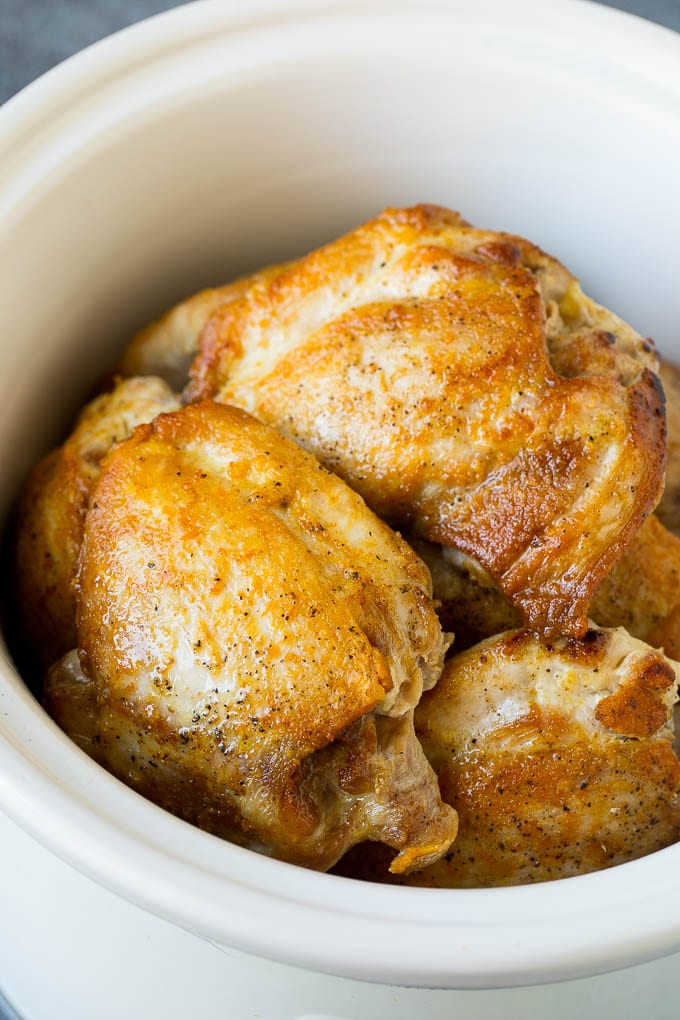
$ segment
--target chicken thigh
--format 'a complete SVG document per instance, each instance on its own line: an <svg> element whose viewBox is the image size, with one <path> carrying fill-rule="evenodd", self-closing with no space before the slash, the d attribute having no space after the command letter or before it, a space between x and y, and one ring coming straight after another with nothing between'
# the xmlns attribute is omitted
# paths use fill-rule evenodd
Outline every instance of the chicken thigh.
<svg viewBox="0 0 680 1020"><path fill-rule="evenodd" d="M179 408L178 398L161 379L149 377L125 380L116 385L112 392L99 396L83 409L72 433L63 445L46 455L33 469L25 486L18 506L15 557L15 573L21 625L26 646L44 670L76 645L74 581L86 514L91 492L98 477L100 462L113 443L128 437L136 425L150 421L160 413Z"/></svg>
<svg viewBox="0 0 680 1020"><path fill-rule="evenodd" d="M582 296L574 279L561 265L521 238L475 230L453 213L437 207L423 206L390 211L286 268L214 314L203 331L185 399L211 398L242 407L281 430L345 479L386 521L475 558L533 629L579 635L586 631L589 600L660 496L665 462L665 423L653 348L623 323ZM549 360L549 342L565 372L559 375Z"/></svg>
<svg viewBox="0 0 680 1020"><path fill-rule="evenodd" d="M451 658L436 689L424 696L416 714L416 729L439 778L443 798L460 812L459 837L444 858L403 882L440 888L509 885L550 880L602 869L656 851L680 839L680 763L673 752L671 710L677 696L678 666L621 630L593 629L581 640L541 641L526 631L506 632ZM344 874L371 879L381 879L380 853L370 846L357 848L341 865Z"/></svg>
<svg viewBox="0 0 680 1020"><path fill-rule="evenodd" d="M352 845L364 839L383 841L398 852L391 869L401 873L430 862L446 851L456 833L456 812L441 802L436 779L413 732L413 711L424 689L432 688L440 675L447 644L432 605L430 575L405 542L370 512L358 495L301 449L238 409L207 402L160 416L114 448L104 461L86 518L78 575L77 631L79 654L71 653L49 672L45 697L49 713L87 752L135 789L187 820L253 849L314 868L327 869Z"/></svg>

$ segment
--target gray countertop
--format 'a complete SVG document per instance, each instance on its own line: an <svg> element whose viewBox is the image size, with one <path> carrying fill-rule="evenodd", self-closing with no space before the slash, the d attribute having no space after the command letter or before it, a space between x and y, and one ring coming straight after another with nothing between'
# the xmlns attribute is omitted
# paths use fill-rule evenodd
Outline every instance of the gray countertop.
<svg viewBox="0 0 680 1020"><path fill-rule="evenodd" d="M0 0L0 104L51 67L93 42L132 23L181 4L168 0ZM680 31L680 0L598 0L612 6L633 13ZM3 998L0 989L0 1020L13 1020L16 1016Z"/></svg>

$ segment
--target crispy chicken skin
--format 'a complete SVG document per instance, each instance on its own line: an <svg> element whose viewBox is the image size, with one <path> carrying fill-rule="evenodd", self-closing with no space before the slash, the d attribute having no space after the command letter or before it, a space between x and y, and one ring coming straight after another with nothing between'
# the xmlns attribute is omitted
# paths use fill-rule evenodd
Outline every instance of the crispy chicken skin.
<svg viewBox="0 0 680 1020"><path fill-rule="evenodd" d="M680 538L668 531L655 515L651 515L642 525L629 546L596 591L590 606L589 615L597 624L607 627L623 627L633 636L656 648L662 649L672 659L680 659ZM456 652L500 632L521 626L520 615L489 577L473 560L458 553L429 543L413 541L413 547L431 571L434 593L442 626L456 634Z"/></svg>
<svg viewBox="0 0 680 1020"><path fill-rule="evenodd" d="M181 391L187 383L190 365L197 352L198 338L206 322L219 308L244 296L250 287L259 282L272 278L279 272L281 267L271 266L250 276L240 278L225 286L205 289L181 302L138 333L128 345L112 374L124 377L150 375L162 377L174 390Z"/></svg>
<svg viewBox="0 0 680 1020"><path fill-rule="evenodd" d="M355 843L365 839L383 841L398 851L392 866L397 873L428 863L447 850L457 831L455 811L441 802L435 777L413 732L413 710L423 690L433 686L440 674L447 645L432 605L430 575L407 544L370 512L361 498L301 449L240 410L207 402L160 416L114 448L105 461L87 514L78 575L77 637L80 655L70 654L49 672L45 697L49 713L88 753L141 793L189 821L241 844L296 863L325 870Z"/></svg>
<svg viewBox="0 0 680 1020"><path fill-rule="evenodd" d="M128 437L136 425L150 421L159 413L179 408L179 400L160 378L139 378L120 382L110 393L99 396L83 409L72 433L63 445L46 455L34 468L23 490L18 508L15 556L15 572L21 621L25 642L45 669L76 645L74 582L85 517L92 489L98 477L100 462L113 443Z"/></svg>
<svg viewBox="0 0 680 1020"><path fill-rule="evenodd" d="M242 407L281 430L345 479L386 521L475 558L534 629L578 635L586 631L589 600L659 498L665 463L664 402L655 375L656 359L652 346L604 310L600 320L565 269L523 239L469 228L456 214L432 205L390 211L249 289L245 296L220 309L203 329L185 400L212 398ZM602 322L618 329L605 344L613 353L602 370L588 361L589 337L602 334ZM548 338L564 364L573 350L572 378L557 374L549 361Z"/></svg>
<svg viewBox="0 0 680 1020"><path fill-rule="evenodd" d="M659 373L666 399L667 429L668 434L666 479L664 491L656 512L667 528L675 534L680 535L680 367L662 358Z"/></svg>
<svg viewBox="0 0 680 1020"><path fill-rule="evenodd" d="M498 886L543 881L594 871L633 859L662 848L680 838L680 764L672 749L671 707L677 695L678 666L623 631L595 629L580 640L562 640L547 644L526 631L506 632L451 658L436 689L424 696L416 714L417 732L439 778L443 797L460 813L459 837L443 859L406 880L409 884L438 887ZM360 847L342 863L343 873L365 878L380 878L379 854L370 847Z"/></svg>

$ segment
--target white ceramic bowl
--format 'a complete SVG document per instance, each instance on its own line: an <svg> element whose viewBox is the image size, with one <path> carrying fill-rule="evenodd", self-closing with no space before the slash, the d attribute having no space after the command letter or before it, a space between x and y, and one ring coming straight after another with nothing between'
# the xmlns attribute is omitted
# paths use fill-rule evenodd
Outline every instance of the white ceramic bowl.
<svg viewBox="0 0 680 1020"><path fill-rule="evenodd" d="M588 290L680 358L678 166L680 162L680 36L587 3L537 0L393 0L389 3L309 2L226 4L206 0L144 23L88 50L40 80L0 111L0 493L7 509L28 466L58 435L91 383L136 327L183 294L264 263L296 255L388 205L430 201L454 206L479 225L516 230L553 251L581 275ZM460 988L528 983L594 973L680 949L680 845L611 871L536 887L498 890L440 891L376 887L297 869L220 842L147 803L88 760L53 726L3 653L0 665L0 807L43 844L120 895L207 939L307 968L382 982Z"/></svg>

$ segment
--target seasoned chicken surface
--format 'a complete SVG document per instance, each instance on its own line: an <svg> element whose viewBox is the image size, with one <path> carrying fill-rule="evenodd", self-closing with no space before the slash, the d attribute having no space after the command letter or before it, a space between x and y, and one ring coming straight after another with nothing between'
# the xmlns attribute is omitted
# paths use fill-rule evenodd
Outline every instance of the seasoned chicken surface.
<svg viewBox="0 0 680 1020"><path fill-rule="evenodd" d="M583 293L577 280L552 258L541 253L543 266L535 270L546 306L546 338L552 366L559 375L567 377L609 375L629 387L639 380L642 367L646 367L655 374L659 374L659 360L652 341L641 337L624 321Z"/></svg>
<svg viewBox="0 0 680 1020"><path fill-rule="evenodd" d="M17 514L15 572L22 627L26 643L44 669L76 645L74 580L86 513L91 492L98 477L100 462L113 443L128 437L136 425L152 420L159 413L179 408L179 400L160 378L137 378L119 383L111 393L97 397L81 412L73 432L63 445L48 454L34 468L23 490Z"/></svg>
<svg viewBox="0 0 680 1020"><path fill-rule="evenodd" d="M86 518L78 575L77 637L80 654L69 655L50 671L45 698L52 716L88 753L137 790L189 821L249 847L313 868L328 868L356 841L380 840L398 851L392 869L401 873L430 862L447 850L457 830L455 810L442 804L435 777L413 732L413 710L423 691L439 678L447 645L432 605L429 573L406 544L372 513L358 496L301 449L238 409L207 402L158 417L113 449L103 463Z"/></svg>
<svg viewBox="0 0 680 1020"><path fill-rule="evenodd" d="M656 512L667 528L674 533L680 535L680 367L662 358L659 373L666 399L667 429L667 462L665 488Z"/></svg>
<svg viewBox="0 0 680 1020"><path fill-rule="evenodd" d="M650 853L680 839L680 763L673 752L671 715L680 667L621 630L590 630L583 639L542 642L526 631L512 631L492 638L451 659L436 689L424 696L416 714L417 732L440 780L442 796L459 811L459 837L444 858L408 879L408 884L439 887L466 887L507 885L548 880L598 870ZM360 847L341 863L343 873L365 878L380 878L379 855L370 847Z"/></svg>
<svg viewBox="0 0 680 1020"><path fill-rule="evenodd" d="M653 514L642 526L629 547L610 574L598 588L591 607L591 615L600 625L608 627L622 626L631 634L656 648L661 648L672 659L680 660L680 538L669 531Z"/></svg>
<svg viewBox="0 0 680 1020"><path fill-rule="evenodd" d="M680 538L668 531L653 514L645 521L620 559L598 588L590 605L589 615L596 623L606 627L623 627L633 636L656 648L662 648L670 658L680 659ZM456 552L428 543L413 541L413 547L431 571L434 595L439 604L438 611L443 626L456 634L456 652L499 632L521 626L520 615L489 577L474 561Z"/></svg>
<svg viewBox="0 0 680 1020"><path fill-rule="evenodd" d="M180 391L187 384L190 365L197 352L198 338L207 321L219 308L244 296L251 286L274 277L282 267L273 266L247 277L240 278L225 286L205 289L178 304L138 333L128 345L112 374L127 377L151 375L162 377L174 390Z"/></svg>
<svg viewBox="0 0 680 1020"><path fill-rule="evenodd" d="M474 558L534 629L578 635L587 628L587 608L596 587L617 560L660 495L665 459L665 426L653 348L617 319L581 297L576 283L563 267L521 238L471 229L455 214L435 206L390 211L294 264L217 312L204 328L186 399L212 398L241 407L280 429L344 478L385 520ZM604 325L611 326L610 358L588 361L592 337L601 337ZM560 365L576 374L568 378L556 372L549 360L548 340Z"/></svg>

